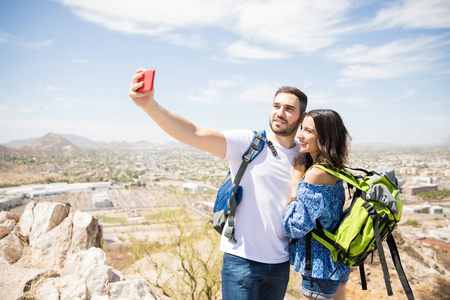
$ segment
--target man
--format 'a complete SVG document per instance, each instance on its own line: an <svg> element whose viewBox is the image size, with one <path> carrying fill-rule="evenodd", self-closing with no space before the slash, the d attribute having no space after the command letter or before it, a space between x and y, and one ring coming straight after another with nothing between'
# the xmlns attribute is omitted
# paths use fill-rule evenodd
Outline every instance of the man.
<svg viewBox="0 0 450 300"><path fill-rule="evenodd" d="M224 300L255 299L283 300L289 279L289 240L283 230L283 215L289 199L291 187L290 182L290 171L293 160L298 154L298 146L295 137L305 113L308 97L295 87L282 87L276 92L269 118L270 130L267 131L267 138L272 141L278 154L274 157L267 146L249 165L241 180L243 191L243 197L236 211L235 222L235 244L222 235L220 250L224 252L222 271L222 296ZM196 126L191 122L166 110L154 100L154 90L146 93L136 92L143 85L138 81L146 69L137 69L130 88L129 95L137 105L141 108L169 135L181 142L229 161L233 179L241 163L243 154L253 140L253 132L249 130L233 130L220 132Z"/></svg>

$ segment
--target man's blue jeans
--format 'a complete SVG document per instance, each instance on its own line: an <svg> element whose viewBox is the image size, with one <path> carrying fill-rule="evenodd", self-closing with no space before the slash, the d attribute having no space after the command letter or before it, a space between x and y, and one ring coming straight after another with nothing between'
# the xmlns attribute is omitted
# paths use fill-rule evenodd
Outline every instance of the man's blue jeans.
<svg viewBox="0 0 450 300"><path fill-rule="evenodd" d="M283 300L285 295L289 279L290 265L289 261L278 264L269 264L257 262L225 253L223 258L222 275L222 296L223 300Z"/></svg>

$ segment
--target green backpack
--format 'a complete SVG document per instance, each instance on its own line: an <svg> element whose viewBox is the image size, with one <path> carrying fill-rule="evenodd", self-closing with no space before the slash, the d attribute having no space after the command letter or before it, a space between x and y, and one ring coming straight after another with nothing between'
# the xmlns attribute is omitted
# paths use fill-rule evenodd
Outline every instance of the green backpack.
<svg viewBox="0 0 450 300"><path fill-rule="evenodd" d="M311 261L311 236L329 249L334 261L352 266L359 266L362 286L363 291L367 289L367 284L364 269L364 260L377 249L378 251L388 295L392 296L392 289L382 243L385 238L389 247L393 261L401 282L408 299L415 299L403 269L396 244L392 234L393 230L401 218L403 205L398 195L398 185L393 168L383 168L379 173L362 169L351 169L364 173L364 176L355 176L347 169L343 169L338 172L329 169L322 165L313 165L348 183L349 192L354 189L351 206L344 211L340 221L334 230L330 232L324 229L318 220L316 226L306 237L306 269L310 269Z"/></svg>

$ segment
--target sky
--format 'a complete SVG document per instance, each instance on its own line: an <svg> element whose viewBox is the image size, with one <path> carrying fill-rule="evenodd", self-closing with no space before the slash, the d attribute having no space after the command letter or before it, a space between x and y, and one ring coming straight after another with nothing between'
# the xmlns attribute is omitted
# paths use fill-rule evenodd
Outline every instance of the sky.
<svg viewBox="0 0 450 300"><path fill-rule="evenodd" d="M268 128L269 113L276 89L286 85L297 87L308 95L308 109L326 108L336 110L342 117L355 145L422 146L450 146L450 0L402 0L386 1L364 0L169 0L0 0L0 145L15 140L40 137L48 133L72 134L103 142L119 141L134 142L143 140L155 143L175 141L162 131L127 95L135 70L141 67L155 70L155 99L168 110L185 118L200 126L216 130L235 129L259 130Z"/></svg>

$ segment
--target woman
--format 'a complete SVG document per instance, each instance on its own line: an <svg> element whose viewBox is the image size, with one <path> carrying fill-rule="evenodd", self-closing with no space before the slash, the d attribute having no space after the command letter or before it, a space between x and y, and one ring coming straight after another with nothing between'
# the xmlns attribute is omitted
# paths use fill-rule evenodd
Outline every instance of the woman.
<svg viewBox="0 0 450 300"><path fill-rule="evenodd" d="M284 228L288 237L297 241L291 244L290 259L295 271L302 273L302 289L303 299L328 299L345 300L345 285L349 277L350 267L346 265L334 263L328 249L312 238L311 243L311 270L305 270L305 235L315 227L317 219L325 229L331 231L338 223L343 210L345 199L345 192L342 180L318 168L306 169L315 164L322 164L331 169L338 170L344 167L348 157L350 137L339 114L332 110L321 109L309 111L304 119L298 137L300 145L299 152L306 154L294 159L291 173L292 189L289 205L286 209L284 219Z"/></svg>

